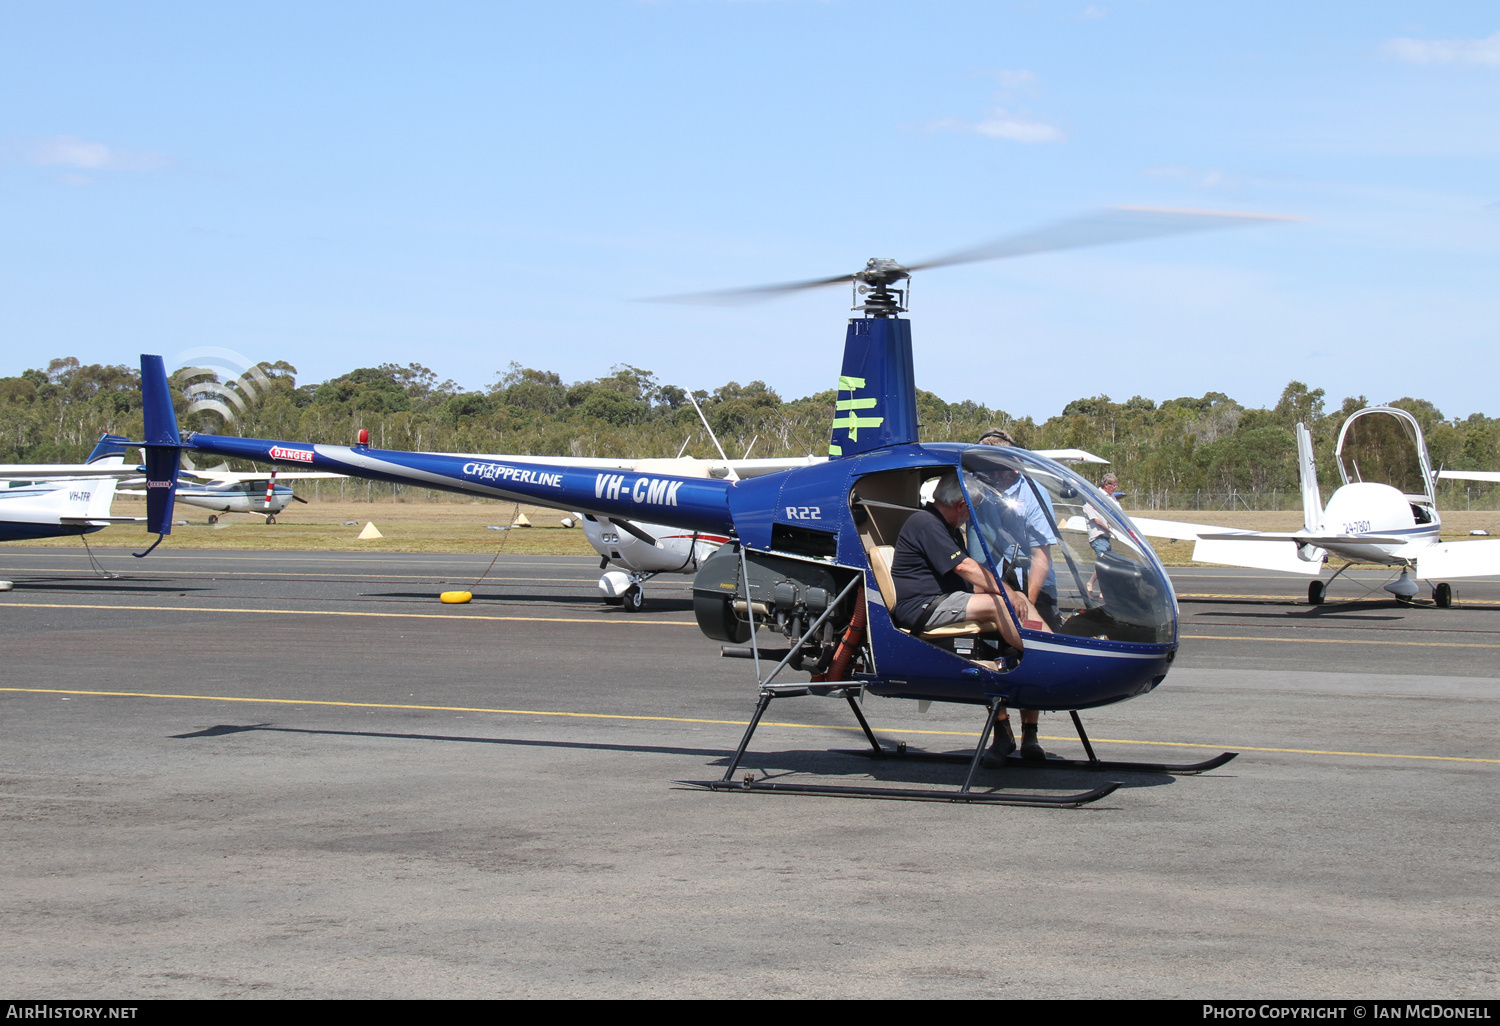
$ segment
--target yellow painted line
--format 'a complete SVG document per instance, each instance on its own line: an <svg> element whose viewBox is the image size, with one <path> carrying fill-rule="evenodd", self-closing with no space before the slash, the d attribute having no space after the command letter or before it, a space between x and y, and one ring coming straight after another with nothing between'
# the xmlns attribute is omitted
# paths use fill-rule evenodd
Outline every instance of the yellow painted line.
<svg viewBox="0 0 1500 1026"><path fill-rule="evenodd" d="M241 577L258 578L332 578L345 579L356 578L374 581L395 580L434 580L439 574L380 574L260 571L241 572L212 570L185 570L168 573L148 570L130 574L131 578L158 580ZM497 576L484 578L480 583L500 584L514 581L568 583L580 586L592 586L595 582L592 577L510 577ZM94 576L90 570L64 568L24 568L27 573L68 573L88 580ZM17 568L8 568L6 572L14 572Z"/></svg>
<svg viewBox="0 0 1500 1026"><path fill-rule="evenodd" d="M1405 759L1500 764L1500 759L1465 757L1450 757L1423 755L1326 750L1309 750L1288 748L1214 745L1210 744L1090 738L1091 742L1198 748L1210 749L1300 754L1346 756L1374 758ZM1048 740L1073 740L1065 737L1047 737Z"/></svg>
<svg viewBox="0 0 1500 1026"><path fill-rule="evenodd" d="M108 697L121 697L355 708L484 713L492 714L658 722L689 723L743 727L748 721L642 715L591 713L474 707L452 707L412 704L350 702L233 696L215 696L58 689L0 687L0 692L7 692ZM1199 743L1090 738L1093 743L1107 743L1281 753L1500 764L1500 759L1344 751L1222 745ZM761 721L763 726L859 732L858 726ZM976 732L903 729L898 732L905 734L974 738L980 736ZM1063 736L1040 736L1047 741L1068 741L1076 739Z"/></svg>
<svg viewBox="0 0 1500 1026"><path fill-rule="evenodd" d="M212 560L216 562L243 561L308 562L310 557L312 561L336 563L397 563L446 566L461 565L475 565L483 561L483 554L455 554L448 560L436 559L416 560L399 558L410 553L391 553L387 556L338 557L350 550L315 550L303 555L280 557L270 555L238 556L224 554L237 550L209 550L202 550L196 555L176 555L161 553L153 555L153 561L176 560ZM85 554L70 550L45 555L35 554L6 553L8 559L52 559L73 554L82 559ZM92 552L97 556L122 557L132 549L105 549L95 546ZM504 565L551 566L568 565L541 561L509 562ZM594 557L561 554L557 558L574 559L586 564L594 562Z"/></svg>
<svg viewBox="0 0 1500 1026"><path fill-rule="evenodd" d="M173 612L385 618L402 618L512 622L541 622L599 624L696 626L696 621L508 616L481 614L454 614L401 612L345 611L216 607L143 606L103 604L12 602L0 602L0 607L135 611L169 611ZM1398 641L1371 639L1277 638L1201 635L1180 635L1180 640L1221 640L1247 642L1380 645L1389 646L1497 649L1500 644Z"/></svg>
<svg viewBox="0 0 1500 1026"><path fill-rule="evenodd" d="M133 611L168 611L194 613L242 613L246 614L428 619L601 624L696 626L696 621L685 621L626 619L505 616L478 614L430 614L399 612L381 612L207 607L143 606L68 603L4 602L0 608L9 607Z"/></svg>
<svg viewBox="0 0 1500 1026"><path fill-rule="evenodd" d="M1280 644L1285 643L1342 644L1417 647L1446 647L1491 649L1500 648L1500 644L1485 643L1435 642L1402 641L1358 638L1354 639L1302 638L1195 635L1179 635L1180 640L1223 640Z"/></svg>
<svg viewBox="0 0 1500 1026"><path fill-rule="evenodd" d="M1176 593L1177 600L1251 600L1284 602L1305 604L1305 598L1297 594L1263 595L1248 594L1186 593ZM1458 601L1455 608L1482 606L1500 606L1500 600L1472 600L1464 599ZM1381 599L1371 594L1364 599L1330 600L1326 605L1334 606L1372 600L1395 601L1391 599ZM1436 607L1415 605L1410 608L1434 608Z"/></svg>

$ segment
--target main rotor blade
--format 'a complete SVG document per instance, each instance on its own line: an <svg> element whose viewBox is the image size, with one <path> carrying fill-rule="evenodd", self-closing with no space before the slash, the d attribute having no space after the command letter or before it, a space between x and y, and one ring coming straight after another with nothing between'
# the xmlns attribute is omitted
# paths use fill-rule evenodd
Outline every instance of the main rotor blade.
<svg viewBox="0 0 1500 1026"><path fill-rule="evenodd" d="M648 301L654 302L720 305L743 305L767 300L787 293L843 283L851 282L855 278L851 273L835 277L753 287L657 297Z"/></svg>
<svg viewBox="0 0 1500 1026"><path fill-rule="evenodd" d="M951 265L1132 241L1156 237L1301 219L1288 216L1132 206L1110 208L1066 220L1026 232L997 239L985 244L951 253L909 266L912 271Z"/></svg>
<svg viewBox="0 0 1500 1026"><path fill-rule="evenodd" d="M910 265L906 270L914 271L951 265L1111 244L1179 234L1300 220L1292 216L1132 206L1121 206L1101 210ZM763 301L792 292L855 281L854 273L839 276L755 287L658 297L651 301L693 304L741 305Z"/></svg>

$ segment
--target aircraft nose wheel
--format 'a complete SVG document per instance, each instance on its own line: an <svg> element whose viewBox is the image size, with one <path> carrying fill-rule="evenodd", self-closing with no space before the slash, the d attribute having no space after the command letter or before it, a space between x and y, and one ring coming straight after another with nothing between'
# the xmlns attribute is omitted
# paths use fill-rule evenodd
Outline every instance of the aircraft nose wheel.
<svg viewBox="0 0 1500 1026"><path fill-rule="evenodd" d="M633 613L638 612L643 608L644 602L643 592L639 584L632 584L623 595L622 602L625 610Z"/></svg>
<svg viewBox="0 0 1500 1026"><path fill-rule="evenodd" d="M1445 582L1437 584L1433 590L1433 601L1436 607L1441 608L1448 608L1452 605L1453 595L1451 585Z"/></svg>
<svg viewBox="0 0 1500 1026"><path fill-rule="evenodd" d="M1321 581L1316 580L1309 583L1308 591L1308 601L1310 605L1319 605L1323 604L1325 595L1325 584Z"/></svg>
<svg viewBox="0 0 1500 1026"><path fill-rule="evenodd" d="M217 524L219 519L217 515L210 515L207 522L211 525Z"/></svg>

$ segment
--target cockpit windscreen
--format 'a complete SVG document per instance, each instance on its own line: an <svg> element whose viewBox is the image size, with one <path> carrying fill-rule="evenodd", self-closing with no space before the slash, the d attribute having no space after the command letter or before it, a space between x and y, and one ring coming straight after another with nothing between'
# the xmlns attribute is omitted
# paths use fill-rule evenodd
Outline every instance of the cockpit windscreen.
<svg viewBox="0 0 1500 1026"><path fill-rule="evenodd" d="M975 446L962 453L963 481L970 505L969 554L1017 590L1030 594L1033 575L1043 580L1036 606L1039 614L1055 633L1131 642L1170 642L1176 638L1176 601L1156 554L1130 530L1117 505L1084 479L1058 463L1013 447Z"/></svg>

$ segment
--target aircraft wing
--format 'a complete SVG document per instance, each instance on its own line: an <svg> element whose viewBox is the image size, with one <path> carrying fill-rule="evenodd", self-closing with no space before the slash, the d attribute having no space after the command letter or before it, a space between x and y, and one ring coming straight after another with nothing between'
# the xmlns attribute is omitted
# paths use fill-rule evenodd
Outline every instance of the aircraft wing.
<svg viewBox="0 0 1500 1026"><path fill-rule="evenodd" d="M1500 539L1438 543L1418 551L1416 577L1425 580L1500 575Z"/></svg>
<svg viewBox="0 0 1500 1026"><path fill-rule="evenodd" d="M1408 544L1412 539L1403 536L1370 534L1351 535L1319 534L1304 532L1231 532L1220 529L1217 533L1206 533L1198 535L1201 540L1224 541L1259 541L1264 542L1289 541L1320 546L1373 544L1400 545Z"/></svg>
<svg viewBox="0 0 1500 1026"><path fill-rule="evenodd" d="M1500 482L1500 472L1492 471L1459 471L1441 470L1437 476L1441 479L1481 481L1486 482Z"/></svg>
<svg viewBox="0 0 1500 1026"><path fill-rule="evenodd" d="M1410 539L1402 536L1370 534L1355 535L1319 534L1302 531L1294 532L1268 532L1230 529L1220 526L1204 525L1131 516L1131 521L1147 536L1189 541L1242 542L1292 542L1299 545L1327 546L1332 545L1384 544L1393 545L1410 543Z"/></svg>
<svg viewBox="0 0 1500 1026"><path fill-rule="evenodd" d="M1130 520L1142 534L1153 537L1190 541L1195 541L1206 535L1221 535L1235 532L1220 525L1207 525L1135 516L1131 515ZM1255 532L1244 532L1250 534Z"/></svg>
<svg viewBox="0 0 1500 1026"><path fill-rule="evenodd" d="M1055 449L1029 450L1035 453L1062 463L1087 463L1108 465L1110 461L1081 449L1073 448L1066 449Z"/></svg>
<svg viewBox="0 0 1500 1026"><path fill-rule="evenodd" d="M1300 549L1305 544L1319 545L1318 539L1297 534L1248 531L1236 531L1218 526L1131 516L1131 522L1146 536L1196 542L1191 559L1198 562L1316 576L1322 569L1321 558L1309 560L1301 558Z"/></svg>
<svg viewBox="0 0 1500 1026"><path fill-rule="evenodd" d="M114 478L119 479L141 476L142 472L138 466L75 464L0 464L0 479L19 480L53 480Z"/></svg>
<svg viewBox="0 0 1500 1026"><path fill-rule="evenodd" d="M188 471L184 470L180 474L190 477L229 484L247 481L260 481L267 480L272 476L272 472L237 472L200 470ZM321 479L345 479L348 475L329 472L277 472L275 476L277 481Z"/></svg>

